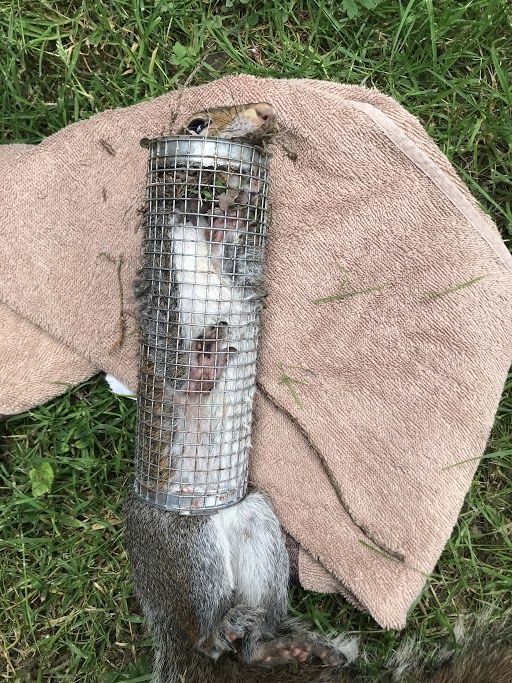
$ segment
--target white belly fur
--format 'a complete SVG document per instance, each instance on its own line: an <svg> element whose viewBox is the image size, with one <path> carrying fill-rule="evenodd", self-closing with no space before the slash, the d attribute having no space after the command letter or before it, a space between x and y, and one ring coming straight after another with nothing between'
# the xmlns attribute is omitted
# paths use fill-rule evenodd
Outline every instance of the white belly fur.
<svg viewBox="0 0 512 683"><path fill-rule="evenodd" d="M190 348L190 344L209 326L225 321L228 326L228 337L225 341L225 348L233 347L237 351L228 357L227 365L211 391L193 398L188 394L186 404L175 415L175 430L169 454L175 468L179 459L178 476L181 484L190 484L196 493L206 493L232 489L235 485L239 470L237 465L246 461L250 442L252 404L255 388L257 320L257 308L253 299L245 295L242 288L234 286L228 277L221 273L219 254L214 251L222 245L213 245L204 239L204 228L186 224L173 226L173 266L178 287L179 327L185 351ZM176 396L170 395L169 400L175 400Z"/></svg>

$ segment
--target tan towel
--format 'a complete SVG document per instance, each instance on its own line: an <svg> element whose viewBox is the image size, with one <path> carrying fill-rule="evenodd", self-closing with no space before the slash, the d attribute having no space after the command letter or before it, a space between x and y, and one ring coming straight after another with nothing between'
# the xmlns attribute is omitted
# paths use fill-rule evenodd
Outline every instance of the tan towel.
<svg viewBox="0 0 512 683"><path fill-rule="evenodd" d="M512 260L492 221L481 211L448 162L415 119L391 99L373 90L305 80L284 81L237 76L125 109L106 112L64 129L36 146L4 146L1 158L0 318L2 323L0 350L3 413L19 412L62 392L62 382L72 384L102 369L110 372L130 386L136 387L136 325L131 289L140 250L140 219L147 155L138 140L168 132L171 119L176 130L190 113L209 106L265 100L276 106L283 131L273 153L271 171L273 219L268 250L268 305L264 319L252 469L253 480L271 493L285 528L301 544L299 566L302 585L317 590L338 590L366 610L383 626L403 627L409 609L434 566L453 527L476 466L475 460L483 451L511 357Z"/></svg>

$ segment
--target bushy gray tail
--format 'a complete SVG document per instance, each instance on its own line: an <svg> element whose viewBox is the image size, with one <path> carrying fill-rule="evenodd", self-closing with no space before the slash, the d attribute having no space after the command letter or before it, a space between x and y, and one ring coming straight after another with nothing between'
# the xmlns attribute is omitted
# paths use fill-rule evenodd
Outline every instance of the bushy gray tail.
<svg viewBox="0 0 512 683"><path fill-rule="evenodd" d="M512 613L493 621L489 613L476 618L471 616L461 620L455 629L455 645L439 646L432 652L425 654L419 644L413 640L405 641L396 652L380 680L391 683L512 683Z"/></svg>

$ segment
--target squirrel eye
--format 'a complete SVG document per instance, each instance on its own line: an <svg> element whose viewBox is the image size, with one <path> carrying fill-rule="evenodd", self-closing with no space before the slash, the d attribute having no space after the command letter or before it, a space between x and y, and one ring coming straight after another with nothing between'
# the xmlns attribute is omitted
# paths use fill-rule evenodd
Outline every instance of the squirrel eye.
<svg viewBox="0 0 512 683"><path fill-rule="evenodd" d="M186 127L187 131L197 134L199 134L208 126L208 122L204 119L193 119Z"/></svg>

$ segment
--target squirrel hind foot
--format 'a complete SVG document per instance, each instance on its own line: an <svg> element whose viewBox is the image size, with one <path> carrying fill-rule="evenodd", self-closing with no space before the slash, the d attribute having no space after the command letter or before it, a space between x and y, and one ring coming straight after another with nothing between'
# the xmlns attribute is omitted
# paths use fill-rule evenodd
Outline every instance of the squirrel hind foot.
<svg viewBox="0 0 512 683"><path fill-rule="evenodd" d="M306 663L315 663L325 665L332 667L343 666L347 663L347 659L342 652L328 646L314 644L292 640L282 640L278 641L272 641L263 644L260 650L258 658L254 663L264 667L270 667L281 666L293 663L305 664Z"/></svg>
<svg viewBox="0 0 512 683"><path fill-rule="evenodd" d="M267 610L260 608L250 607L244 604L238 604L231 608L224 617L220 626L220 629L225 638L232 643L239 641L248 636L259 636L267 615Z"/></svg>

